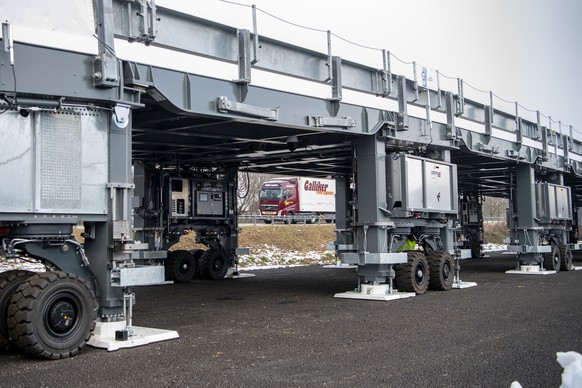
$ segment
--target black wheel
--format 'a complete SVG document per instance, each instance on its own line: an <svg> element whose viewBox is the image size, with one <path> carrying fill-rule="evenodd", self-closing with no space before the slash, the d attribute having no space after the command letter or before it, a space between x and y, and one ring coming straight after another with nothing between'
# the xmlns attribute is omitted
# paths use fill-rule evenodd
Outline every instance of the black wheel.
<svg viewBox="0 0 582 388"><path fill-rule="evenodd" d="M204 278L214 280L218 280L222 279L226 276L228 269L228 264L226 256L219 251L215 249L207 249L201 256L199 262L200 271L200 275Z"/></svg>
<svg viewBox="0 0 582 388"><path fill-rule="evenodd" d="M451 289L454 281L453 264L452 256L447 251L434 251L427 254L427 259L429 266L430 273L429 288L433 290L440 290L445 291Z"/></svg>
<svg viewBox="0 0 582 388"><path fill-rule="evenodd" d="M560 252L557 245L553 244L551 246L551 252L545 253L543 255L543 266L545 270L556 271L556 272L560 271L561 267L561 261Z"/></svg>
<svg viewBox="0 0 582 388"><path fill-rule="evenodd" d="M265 219L262 221L266 224L271 224L272 222L272 220L270 219Z"/></svg>
<svg viewBox="0 0 582 388"><path fill-rule="evenodd" d="M294 213L292 212L288 212L284 220L284 223L288 225L289 224L294 224L296 222L293 217L294 215Z"/></svg>
<svg viewBox="0 0 582 388"><path fill-rule="evenodd" d="M195 271L194 278L200 278L201 276L200 271L200 267L199 262L200 258L205 251L204 249L195 249L190 251L191 254L194 260L195 266Z"/></svg>
<svg viewBox="0 0 582 388"><path fill-rule="evenodd" d="M561 264L560 269L565 270L563 271L568 271L572 270L573 266L573 255L571 251L570 246L567 244L559 244L558 247Z"/></svg>
<svg viewBox="0 0 582 388"><path fill-rule="evenodd" d="M306 223L309 224L313 224L317 223L318 218L316 214L314 213L310 213L312 214L309 214L306 220Z"/></svg>
<svg viewBox="0 0 582 388"><path fill-rule="evenodd" d="M59 271L35 274L20 285L12 297L8 310L8 317L7 322L10 339L24 356L48 359L60 359L76 355L83 349L93 332L97 315L98 305L94 294L87 283L82 279L73 274Z"/></svg>
<svg viewBox="0 0 582 388"><path fill-rule="evenodd" d="M408 256L408 260L407 263L394 265L394 269L396 274L396 278L397 290L405 292L414 292L419 295L425 293L428 287L430 277L428 263L425 256L420 252L412 251L414 252L407 252Z"/></svg>
<svg viewBox="0 0 582 388"><path fill-rule="evenodd" d="M477 258L481 257L482 254L481 249L481 240L477 239L475 240L471 240L470 242L471 256L473 258Z"/></svg>
<svg viewBox="0 0 582 388"><path fill-rule="evenodd" d="M196 274L196 270L197 262L194 258L191 252L184 250L178 250L174 251L169 251L165 264L166 279L175 281L176 282L188 282L193 279Z"/></svg>
<svg viewBox="0 0 582 388"><path fill-rule="evenodd" d="M18 287L27 279L34 274L34 272L21 270L13 270L0 273L0 352L5 352L9 350L10 346L7 323L7 313L11 298Z"/></svg>

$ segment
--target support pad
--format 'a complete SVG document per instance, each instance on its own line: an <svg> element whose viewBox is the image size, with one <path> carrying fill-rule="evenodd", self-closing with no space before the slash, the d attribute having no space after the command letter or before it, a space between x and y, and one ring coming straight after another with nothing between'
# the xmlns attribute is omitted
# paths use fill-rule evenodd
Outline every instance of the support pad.
<svg viewBox="0 0 582 388"><path fill-rule="evenodd" d="M250 273L242 273L241 271L237 271L232 267L230 267L227 272L225 276L226 279L240 279L249 278L253 278L257 275Z"/></svg>
<svg viewBox="0 0 582 388"><path fill-rule="evenodd" d="M582 270L582 266L572 266L572 270L576 271L581 270Z"/></svg>
<svg viewBox="0 0 582 388"><path fill-rule="evenodd" d="M229 278L236 279L252 278L256 277L256 274L252 273L246 273L240 272L236 273L235 271L230 277L226 276Z"/></svg>
<svg viewBox="0 0 582 388"><path fill-rule="evenodd" d="M554 274L557 272L555 271L545 270L541 270L539 266L540 265L521 265L519 270L509 270L504 273L508 274L512 274L531 275L545 275Z"/></svg>
<svg viewBox="0 0 582 388"><path fill-rule="evenodd" d="M93 335L87 343L90 346L107 349L109 351L114 351L123 348L128 348L146 345L151 343L174 339L179 337L177 331L133 326L130 328L132 333L127 340L116 341L116 331L124 331L126 328L126 321L120 321L118 322L96 322L95 330Z"/></svg>
<svg viewBox="0 0 582 388"><path fill-rule="evenodd" d="M469 282L459 281L455 281L452 286L453 289L463 289L477 286L477 283L475 282Z"/></svg>
<svg viewBox="0 0 582 388"><path fill-rule="evenodd" d="M388 301L401 299L413 297L417 294L413 293L395 292L390 294L388 293L389 287L387 284L375 285L371 285L367 284L361 286L361 291L349 291L342 293L337 293L333 296L336 298L353 299L367 300L384 301Z"/></svg>

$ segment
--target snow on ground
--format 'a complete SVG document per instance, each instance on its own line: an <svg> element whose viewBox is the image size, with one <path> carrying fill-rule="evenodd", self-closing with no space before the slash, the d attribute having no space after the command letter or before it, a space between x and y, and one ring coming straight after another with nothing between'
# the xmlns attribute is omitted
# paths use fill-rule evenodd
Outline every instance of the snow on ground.
<svg viewBox="0 0 582 388"><path fill-rule="evenodd" d="M26 260L18 258L11 258L7 259L0 256L0 272L3 272L11 270L26 270L36 272L45 272L45 267L40 262L33 260Z"/></svg>
<svg viewBox="0 0 582 388"><path fill-rule="evenodd" d="M273 246L266 245L258 249L254 249L250 255L239 255L239 270L253 270L273 268L279 268L300 266L333 264L337 263L333 251L311 251L307 252L285 251ZM38 262L31 260L29 261L15 258L5 259L0 257L0 272L18 269L33 271L37 272L44 271L44 266ZM507 245L491 244L482 244L482 252L490 252L503 251L507 249Z"/></svg>
<svg viewBox="0 0 582 388"><path fill-rule="evenodd" d="M507 245L498 244L484 243L486 244L482 244L482 252L492 252L503 251L507 250Z"/></svg>
<svg viewBox="0 0 582 388"><path fill-rule="evenodd" d="M335 263L335 255L330 251L323 252L315 251L304 252L290 251L285 251L273 246L264 245L263 247L257 249L253 249L252 253L248 255L239 255L239 270L251 270L271 268L277 268L311 265L330 264Z"/></svg>

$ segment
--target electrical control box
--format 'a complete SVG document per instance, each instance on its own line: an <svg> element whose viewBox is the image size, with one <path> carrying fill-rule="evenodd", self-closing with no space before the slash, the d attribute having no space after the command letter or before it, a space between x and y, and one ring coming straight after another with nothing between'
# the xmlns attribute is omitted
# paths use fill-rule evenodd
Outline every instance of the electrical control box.
<svg viewBox="0 0 582 388"><path fill-rule="evenodd" d="M401 153L394 153L387 157L388 190L387 205L389 209L399 209L406 212L449 213L458 213L458 201L456 175L456 165Z"/></svg>
<svg viewBox="0 0 582 388"><path fill-rule="evenodd" d="M195 216L200 217L216 216L221 217L225 215L225 200L227 183L220 181L196 181L193 185L195 193Z"/></svg>
<svg viewBox="0 0 582 388"><path fill-rule="evenodd" d="M536 185L537 218L541 220L542 223L550 223L558 221L568 221L573 219L573 215L571 199L570 187L542 182Z"/></svg>
<svg viewBox="0 0 582 388"><path fill-rule="evenodd" d="M170 217L175 218L186 218L191 217L191 207L190 184L190 180L182 178L170 178Z"/></svg>

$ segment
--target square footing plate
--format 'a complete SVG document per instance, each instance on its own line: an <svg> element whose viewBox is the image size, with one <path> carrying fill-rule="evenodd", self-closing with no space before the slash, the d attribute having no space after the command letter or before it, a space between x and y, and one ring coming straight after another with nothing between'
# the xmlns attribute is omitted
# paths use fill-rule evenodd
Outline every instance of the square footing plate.
<svg viewBox="0 0 582 388"><path fill-rule="evenodd" d="M509 270L504 273L508 274L529 275L545 275L556 274L556 271L542 270L525 270L521 269L523 270Z"/></svg>
<svg viewBox="0 0 582 388"><path fill-rule="evenodd" d="M115 340L115 332L118 330L125 330L125 321L120 322L97 322L94 334L90 339L87 344L94 347L107 349L109 351L114 351L123 348L128 348L146 345L152 343L178 338L179 336L176 331L142 327L136 326L132 326L132 333L127 340L119 341Z"/></svg>
<svg viewBox="0 0 582 388"><path fill-rule="evenodd" d="M351 299L367 300L378 301L389 301L408 298L416 296L416 293L409 293L399 292L392 294L367 294L359 292L353 291L348 291L343 293L337 293L333 296L336 298Z"/></svg>
<svg viewBox="0 0 582 388"><path fill-rule="evenodd" d="M463 289L477 286L477 283L473 282L463 282L459 283L454 283L452 287L454 289Z"/></svg>
<svg viewBox="0 0 582 388"><path fill-rule="evenodd" d="M234 275L233 273L232 278L233 279L237 279L252 278L256 277L256 274L252 273L247 273L239 272L238 274Z"/></svg>
<svg viewBox="0 0 582 388"><path fill-rule="evenodd" d="M357 265L345 264L338 264L334 265L324 265L323 268L326 269L353 269L357 268Z"/></svg>

